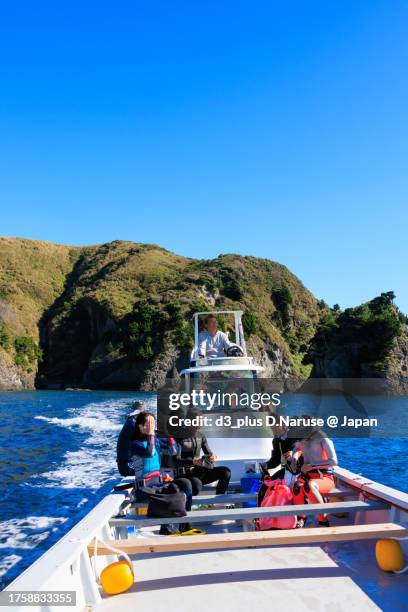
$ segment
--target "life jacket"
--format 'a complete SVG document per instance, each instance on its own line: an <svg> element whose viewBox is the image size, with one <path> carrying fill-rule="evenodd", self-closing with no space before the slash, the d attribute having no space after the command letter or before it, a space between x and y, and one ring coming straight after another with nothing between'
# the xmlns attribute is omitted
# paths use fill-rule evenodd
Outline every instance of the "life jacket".
<svg viewBox="0 0 408 612"><path fill-rule="evenodd" d="M319 459L323 462L327 461L329 458L329 454L328 456L327 451L322 441L320 440L319 444L320 448L320 455ZM327 474L332 474L333 472L333 468L332 464L327 466L323 467L322 466L321 471L323 471ZM313 463L318 466L319 461L316 457L317 453L316 452ZM300 442L300 449L302 449L302 442ZM335 451L333 447L334 454L335 456Z"/></svg>
<svg viewBox="0 0 408 612"><path fill-rule="evenodd" d="M293 496L291 491L283 479L271 479L265 478L258 497L258 506L263 507L273 507L293 505ZM297 521L297 517L295 516L269 517L259 518L256 522L256 530L283 529L291 529L296 527Z"/></svg>
<svg viewBox="0 0 408 612"><path fill-rule="evenodd" d="M160 473L160 469L161 465L160 460L160 445L158 440L156 438L154 454L150 457L142 457L137 455L133 455L129 463L129 467L131 467L134 471L136 479L139 478L145 478L149 476L153 473ZM147 447L148 441L142 441L141 444L145 447Z"/></svg>

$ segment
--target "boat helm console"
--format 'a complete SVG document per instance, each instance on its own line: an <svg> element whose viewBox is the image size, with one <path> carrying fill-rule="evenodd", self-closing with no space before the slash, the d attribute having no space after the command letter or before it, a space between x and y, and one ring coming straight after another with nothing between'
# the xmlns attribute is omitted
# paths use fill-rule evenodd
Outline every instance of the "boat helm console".
<svg viewBox="0 0 408 612"><path fill-rule="evenodd" d="M193 315L194 325L194 347L191 354L190 363L190 367L181 371L181 376L187 379L192 375L206 372L219 373L224 377L229 372L234 372L234 377L243 377L254 376L265 369L255 363L253 358L247 355L247 351L242 321L243 311L208 311L206 312L197 312ZM209 315L224 317L228 315L233 317L233 326L235 337L233 346L229 347L225 356L208 358L199 355L199 327L200 317L204 317Z"/></svg>

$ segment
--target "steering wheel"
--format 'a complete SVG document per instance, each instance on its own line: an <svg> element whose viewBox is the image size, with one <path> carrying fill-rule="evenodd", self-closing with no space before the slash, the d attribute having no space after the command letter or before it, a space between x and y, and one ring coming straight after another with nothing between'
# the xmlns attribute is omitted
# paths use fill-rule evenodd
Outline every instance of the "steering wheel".
<svg viewBox="0 0 408 612"><path fill-rule="evenodd" d="M228 348L226 353L228 357L241 357L244 355L243 351L241 347L237 345L233 345Z"/></svg>

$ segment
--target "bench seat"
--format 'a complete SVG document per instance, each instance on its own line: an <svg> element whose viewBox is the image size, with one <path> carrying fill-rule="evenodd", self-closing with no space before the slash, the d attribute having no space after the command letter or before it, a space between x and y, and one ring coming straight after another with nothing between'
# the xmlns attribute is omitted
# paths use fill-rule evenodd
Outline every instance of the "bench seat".
<svg viewBox="0 0 408 612"><path fill-rule="evenodd" d="M308 504L285 506L240 508L226 509L200 510L188 512L186 516L178 517L153 518L144 516L124 517L113 518L109 522L110 526L119 527L133 526L134 527L141 527L170 524L175 524L188 522L195 523L213 522L223 520L244 520L253 519L261 517L277 517L297 515L304 515L308 516L323 513L352 512L375 510L385 510L389 507L382 502L354 500L355 501L345 501L328 504Z"/></svg>
<svg viewBox="0 0 408 612"><path fill-rule="evenodd" d="M406 538L408 534L408 529L395 523L382 523L378 524L337 526L326 528L311 528L257 532L223 533L196 536L131 538L122 540L110 540L105 543L128 554L157 553L170 553L180 551L188 551L241 548L250 548L264 546L300 545L304 544L356 540L368 540L380 538ZM105 546L103 541L98 541L97 555L112 555L111 550ZM91 557L94 553L95 541L93 539L87 548Z"/></svg>

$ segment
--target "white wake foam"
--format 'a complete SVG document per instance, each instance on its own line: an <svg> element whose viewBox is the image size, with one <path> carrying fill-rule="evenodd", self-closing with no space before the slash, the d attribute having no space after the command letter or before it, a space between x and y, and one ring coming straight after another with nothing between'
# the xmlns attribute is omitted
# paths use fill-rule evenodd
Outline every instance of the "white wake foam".
<svg viewBox="0 0 408 612"><path fill-rule="evenodd" d="M23 518L11 519L6 521L2 521L1 526L0 549L9 548L15 550L28 549L32 549L49 537L67 519L44 516L29 516Z"/></svg>
<svg viewBox="0 0 408 612"><path fill-rule="evenodd" d="M77 427L81 430L94 432L103 431L116 431L120 428L120 424L115 424L103 417L99 418L96 416L80 416L64 419L56 417L47 417L39 415L35 417L38 420L42 420L50 424L70 428Z"/></svg>
<svg viewBox="0 0 408 612"><path fill-rule="evenodd" d="M92 402L82 407L70 409L68 418L47 417L39 415L35 417L58 427L63 427L89 434L82 444L79 450L66 452L60 465L54 469L41 475L41 487L60 487L68 489L83 488L94 491L100 488L103 483L117 475L116 458L116 445L117 435L125 421L125 409L130 406L135 397L110 399L100 402ZM152 398L148 403L150 408L155 409L155 402ZM83 503L83 497L78 503Z"/></svg>
<svg viewBox="0 0 408 612"><path fill-rule="evenodd" d="M47 547L46 540L54 534L54 540L57 532L66 521L66 526L61 528L61 535L67 529L78 514L85 511L84 507L92 497L94 504L98 499L98 489L107 481L118 476L116 462L116 447L117 435L125 420L126 413L130 412L132 401L136 398L132 396L89 403L80 407L68 409L66 418L52 417L38 415L34 417L57 428L67 428L82 435L79 449L66 451L54 468L47 472L35 475L25 482L25 486L42 489L50 503L50 511L54 507L59 517L41 516L31 516L1 521L0 549L4 550L0 563L0 576L7 573L12 578L20 572L20 562L27 566L27 561L34 560L39 554L34 549L43 550ZM152 398L147 401L150 409L155 409L155 400Z"/></svg>

